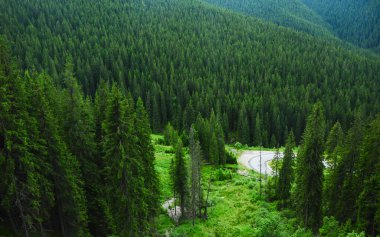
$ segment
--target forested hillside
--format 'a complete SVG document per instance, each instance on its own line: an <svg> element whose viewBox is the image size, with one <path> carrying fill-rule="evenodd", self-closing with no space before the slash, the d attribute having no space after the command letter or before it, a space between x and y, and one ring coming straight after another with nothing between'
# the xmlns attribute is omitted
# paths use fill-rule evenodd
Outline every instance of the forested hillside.
<svg viewBox="0 0 380 237"><path fill-rule="evenodd" d="M146 236L197 236L349 237L379 236L380 230L380 55L369 51L379 49L379 1L330 0L254 1L191 0L1 0L0 8L0 235L33 237Z"/></svg>
<svg viewBox="0 0 380 237"><path fill-rule="evenodd" d="M32 72L20 73L10 56L8 46L0 39L0 170L1 174L0 185L0 234L8 236L87 236L108 236L117 234L121 236L139 236L150 235L154 229L154 219L159 210L159 185L154 165L154 156L148 117L141 100L134 102L129 93L125 93L115 84L111 86L103 82L97 91L94 101L84 95L73 73L73 66L70 56L66 60L63 78L63 87L57 86L50 77L45 74L38 75Z"/></svg>
<svg viewBox="0 0 380 237"><path fill-rule="evenodd" d="M289 1L275 0L264 1L260 0L251 1L247 0L204 0L207 2L251 16L271 21L277 24L311 34L329 39L339 38L343 41L347 41L357 46L375 51L379 54L380 38L380 5L379 1L373 0L362 0L358 1L352 0L293 0Z"/></svg>
<svg viewBox="0 0 380 237"><path fill-rule="evenodd" d="M321 16L331 27L336 34L341 38L361 47L372 49L380 54L380 2L376 0L301 0L307 5Z"/></svg>
<svg viewBox="0 0 380 237"><path fill-rule="evenodd" d="M253 1L249 0L205 0L206 2L248 15L256 17L270 21L282 26L291 28L318 36L322 36L328 38L334 38L334 37L329 26L320 16L301 1L297 0L286 1L280 0L257 0Z"/></svg>
<svg viewBox="0 0 380 237"><path fill-rule="evenodd" d="M245 143L271 146L284 143L287 131L293 129L298 143L305 124L306 115L315 101L320 100L326 109L328 129L336 119L341 121L343 129L347 129L357 110L368 116L380 111L379 96L380 58L358 55L332 43L255 19L225 11L197 1L72 1L5 1L0 3L2 11L0 25L1 32L11 43L12 49L23 69L45 71L57 82L63 82L66 55L71 55L73 59L74 73L82 86L86 95L93 96L100 81L105 80L115 81L127 88L136 100L140 95L147 108L154 131L161 131L169 120L179 130L187 130L200 112L203 117L209 117L213 109L221 124L228 141L240 140Z"/></svg>

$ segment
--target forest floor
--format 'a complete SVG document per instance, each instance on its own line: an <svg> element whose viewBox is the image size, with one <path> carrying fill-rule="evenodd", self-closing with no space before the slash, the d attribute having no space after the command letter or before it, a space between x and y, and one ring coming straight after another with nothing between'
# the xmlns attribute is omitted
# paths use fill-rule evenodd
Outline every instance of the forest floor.
<svg viewBox="0 0 380 237"><path fill-rule="evenodd" d="M265 201L259 194L258 172L251 167L247 167L242 163L234 165L226 165L223 171L227 176L223 178L214 178L210 187L208 215L208 220L197 218L193 227L191 218L180 220L178 223L169 216L174 209L172 189L170 183L170 179L169 170L171 161L174 157L174 153L172 147L159 144L162 136L156 135L152 135L152 139L154 143L156 159L155 166L160 179L162 211L157 220L157 230L159 235L166 236L221 236L226 237L247 236L269 236L269 233L280 231L284 233L284 235L277 234L276 236L291 236L294 231L293 225L293 220L285 217L276 210L276 205ZM215 177L219 170L209 165L202 166L202 186L205 193L208 188L208 182L211 176ZM249 147L248 149L235 149L235 153L238 157L244 154L250 159L256 159L255 152L256 148ZM188 157L188 150L184 149L186 157ZM267 192L264 188L263 193Z"/></svg>

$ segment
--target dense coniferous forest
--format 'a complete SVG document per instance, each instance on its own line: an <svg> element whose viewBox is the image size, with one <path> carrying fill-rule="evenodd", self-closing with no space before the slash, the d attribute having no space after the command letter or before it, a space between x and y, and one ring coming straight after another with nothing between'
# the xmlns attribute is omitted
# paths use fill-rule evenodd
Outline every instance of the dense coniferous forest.
<svg viewBox="0 0 380 237"><path fill-rule="evenodd" d="M339 37L361 47L375 50L378 54L380 51L380 31L379 27L380 21L380 3L375 0L363 0L355 1L349 0L341 1L337 0L331 1L321 0L323 1L309 0L303 0L303 2L320 15L331 27L336 34Z"/></svg>
<svg viewBox="0 0 380 237"><path fill-rule="evenodd" d="M13 63L8 48L2 40L0 44L0 89L1 93L0 104L0 166L2 177L0 184L0 216L6 218L1 220L16 233L25 236L45 236L51 231L60 232L62 236L105 236L115 234L126 236L144 235L152 231L152 224L159 209L159 186L156 172L153 165L154 155L150 137L151 132L147 113L140 99L135 102L130 95L115 84L111 86L103 82L97 91L94 101L84 95L73 73L72 59L68 58L65 64L64 83L62 87L55 84L47 74L21 73Z"/></svg>
<svg viewBox="0 0 380 237"><path fill-rule="evenodd" d="M378 1L374 0L362 0L358 1L348 0L300 0L282 1L278 0L262 1L257 1L241 0L237 1L231 0L207 0L207 2L249 15L265 19L283 26L288 27L314 35L326 37L333 40L334 36L354 44L360 47L371 49L379 53L380 39L380 31L379 27L380 21L380 5Z"/></svg>
<svg viewBox="0 0 380 237"><path fill-rule="evenodd" d="M320 16L301 1L297 0L288 1L274 0L265 1L263 0L258 1L242 0L237 1L231 0L207 0L209 3L248 15L264 19L282 26L288 27L314 35L323 36L332 39L333 35L327 23Z"/></svg>
<svg viewBox="0 0 380 237"><path fill-rule="evenodd" d="M283 1L213 0L74 0L70 1L48 0L2 0L0 7L0 235L11 236L230 236L359 237L380 235L380 58L379 54L380 30L380 4L374 0L363 1L341 0L322 1L306 0ZM260 171L255 170L249 159L247 171L240 158L247 152L260 153ZM265 162L265 175L262 171L261 156L264 150L275 153L274 158ZM273 174L267 174L267 169L273 169Z"/></svg>
<svg viewBox="0 0 380 237"><path fill-rule="evenodd" d="M380 110L378 91L380 68L379 57L368 57L345 50L340 45L272 25L259 20L220 10L198 1L70 1L3 1L1 7L3 11L1 22L2 32L12 44L12 48L23 69L45 71L54 79L62 82L66 55L72 55L75 74L87 95L93 96L100 80L116 81L131 92L134 99L141 97L146 105L154 131L161 131L169 120L178 130L188 130L200 112L203 117L209 117L212 108L220 120L228 141L240 140L238 120L248 128L245 143L258 145L254 138L256 133L262 133L262 145L285 144L285 131L293 129L297 143L305 126L305 119L314 102L320 98L325 108L329 129L337 119L341 121L342 127L346 129L359 109L366 115L372 115Z"/></svg>

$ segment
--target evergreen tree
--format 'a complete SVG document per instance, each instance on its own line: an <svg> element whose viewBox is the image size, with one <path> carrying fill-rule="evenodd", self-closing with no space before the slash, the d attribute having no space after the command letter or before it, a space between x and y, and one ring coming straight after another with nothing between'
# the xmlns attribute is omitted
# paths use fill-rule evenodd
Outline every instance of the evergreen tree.
<svg viewBox="0 0 380 237"><path fill-rule="evenodd" d="M89 220L90 231L94 234L106 234L104 228L107 222L104 218L104 207L98 208L103 205L103 196L98 187L101 177L101 166L100 157L96 156L95 129L95 122L92 102L84 97L82 90L77 81L74 75L74 65L70 56L66 60L64 77L65 87L63 94L64 99L62 113L63 135L70 151L79 161L84 181L84 187L88 204ZM98 136L101 136L98 129ZM97 103L100 103L98 98ZM100 92L104 94L105 91Z"/></svg>
<svg viewBox="0 0 380 237"><path fill-rule="evenodd" d="M131 149L137 138L132 134L134 118L128 113L132 112L127 99L116 85L113 85L111 91L106 112L106 118L103 125L104 131L104 162L106 165L104 169L105 175L107 199L107 203L110 208L110 214L109 218L111 219L113 233L117 233L126 236L135 236L138 232L138 203L136 199L140 199L138 191L136 194L137 185L142 184L139 180L141 177L132 175L137 172L139 165L134 153Z"/></svg>
<svg viewBox="0 0 380 237"><path fill-rule="evenodd" d="M336 167L342 162L340 161L343 147L343 132L339 122L336 122L331 129L327 138L326 145L326 160L328 164L325 177L324 186L324 199L326 209L325 213L328 215L334 215L336 211L336 203L338 195L340 191L336 189L340 182L339 179L339 175L341 167Z"/></svg>
<svg viewBox="0 0 380 237"><path fill-rule="evenodd" d="M363 180L358 180L359 164L361 145L363 141L364 126L361 116L357 115L352 127L348 130L341 156L342 156L338 163L333 176L331 190L330 192L332 193L330 203L331 209L338 221L342 223L346 222L348 220L355 221L357 216L357 208L356 203L359 193L359 183Z"/></svg>
<svg viewBox="0 0 380 237"><path fill-rule="evenodd" d="M189 146L190 155L191 163L191 207L192 211L193 225L197 214L201 216L201 211L203 199L203 193L201 185L201 165L202 153L200 144L197 137L196 131L193 126L191 126L189 134L190 145Z"/></svg>
<svg viewBox="0 0 380 237"><path fill-rule="evenodd" d="M295 144L295 140L292 130L288 136L283 157L283 160L279 175L278 183L276 189L276 197L280 202L280 206L281 208L285 208L289 204L289 200L291 196L291 192L290 194L292 184L294 177L293 165L295 156L293 151Z"/></svg>
<svg viewBox="0 0 380 237"><path fill-rule="evenodd" d="M218 148L219 158L219 164L221 165L225 165L226 161L226 155L225 146L224 135L221 127L219 123L216 126L216 135Z"/></svg>
<svg viewBox="0 0 380 237"><path fill-rule="evenodd" d="M187 200L188 190L187 181L188 183L188 173L186 164L183 152L182 150L183 148L181 140L178 140L178 142L176 148L175 158L174 165L174 186L175 190L178 195L180 205L181 213L181 215L182 219L185 215L185 208Z"/></svg>
<svg viewBox="0 0 380 237"><path fill-rule="evenodd" d="M212 136L208 139L210 139L210 143L209 154L210 162L215 165L218 165L220 161L220 156L218 144L218 141L215 133L212 133Z"/></svg>
<svg viewBox="0 0 380 237"><path fill-rule="evenodd" d="M254 145L261 146L262 144L262 134L261 121L258 113L255 120L254 138Z"/></svg>
<svg viewBox="0 0 380 237"><path fill-rule="evenodd" d="M138 139L136 148L138 153L137 156L141 159L142 165L142 172L141 176L143 177L144 181L143 185L140 185L144 188L143 195L146 198L147 212L146 220L148 225L153 223L154 219L159 213L160 203L159 204L160 193L158 176L154 167L154 149L151 140L150 136L151 132L148 115L144 108L141 98L138 98L136 105L135 130L135 135Z"/></svg>
<svg viewBox="0 0 380 237"><path fill-rule="evenodd" d="M359 185L360 194L357 200L358 211L357 218L357 225L360 230L365 230L369 235L376 236L380 234L380 159L379 161L380 154L380 116L378 115L371 123L366 132L360 154L359 169L357 173Z"/></svg>
<svg viewBox="0 0 380 237"><path fill-rule="evenodd" d="M314 104L314 106L312 111L307 120L307 124L303 136L303 140L297 158L296 188L295 192L296 198L296 209L299 214L300 219L305 227L310 228L315 232L317 232L322 222L322 197L323 175L323 155L324 133L323 134L325 124L324 120L323 109L321 103Z"/></svg>
<svg viewBox="0 0 380 237"><path fill-rule="evenodd" d="M238 137L239 141L243 144L249 144L249 136L250 132L249 131L249 127L248 122L247 115L245 112L245 110L240 110L239 114L238 125Z"/></svg>
<svg viewBox="0 0 380 237"><path fill-rule="evenodd" d="M333 169L335 168L337 164L338 154L343 144L343 140L344 136L343 131L339 122L336 122L330 131L326 141L326 152L327 156L326 160L329 162L329 166Z"/></svg>
<svg viewBox="0 0 380 237"><path fill-rule="evenodd" d="M26 86L24 80L19 77L11 60L8 48L0 38L0 93L1 91L0 101L0 170L3 175L0 184L1 207L8 215L8 220L12 227L15 234L22 234L25 236L30 236L30 232L34 225L38 223L40 199L42 194L39 187L38 162L37 157L31 152L30 147L34 145L28 135L30 127L26 124L30 119L26 109L28 104Z"/></svg>

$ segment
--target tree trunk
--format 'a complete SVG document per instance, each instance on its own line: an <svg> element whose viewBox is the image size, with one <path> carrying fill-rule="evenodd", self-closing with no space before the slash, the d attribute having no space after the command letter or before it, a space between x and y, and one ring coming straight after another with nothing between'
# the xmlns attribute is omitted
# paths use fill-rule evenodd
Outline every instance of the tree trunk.
<svg viewBox="0 0 380 237"><path fill-rule="evenodd" d="M19 210L21 218L22 224L24 231L25 237L29 237L29 234L25 220L26 218L24 214L23 208L21 202L19 195L19 192L17 186L17 182L18 181L14 180L15 184L16 200L16 204Z"/></svg>
<svg viewBox="0 0 380 237"><path fill-rule="evenodd" d="M8 209L7 211L8 217L11 223L12 230L14 234L17 234L17 230L14 222L10 211Z"/></svg>

